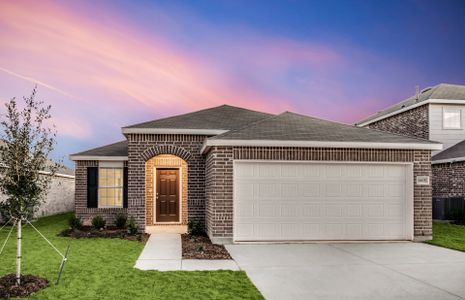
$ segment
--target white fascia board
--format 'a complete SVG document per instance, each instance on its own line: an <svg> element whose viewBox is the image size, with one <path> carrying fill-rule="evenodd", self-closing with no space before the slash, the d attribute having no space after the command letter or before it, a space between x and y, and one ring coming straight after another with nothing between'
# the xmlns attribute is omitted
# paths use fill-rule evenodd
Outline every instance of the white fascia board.
<svg viewBox="0 0 465 300"><path fill-rule="evenodd" d="M461 100L441 99L431 99L423 101L422 101L410 106L405 107L403 108L384 115L378 117L368 121L360 123L356 123L356 126L361 127L363 127L370 124L389 117L396 115L423 105L430 104L465 104L465 100Z"/></svg>
<svg viewBox="0 0 465 300"><path fill-rule="evenodd" d="M122 133L125 134L177 134L200 135L218 135L227 132L228 130L205 129L188 129L168 128L122 128Z"/></svg>
<svg viewBox="0 0 465 300"><path fill-rule="evenodd" d="M460 162L465 161L465 157L457 157L455 158L446 159L438 160L434 160L433 159L432 164L436 164L449 163Z"/></svg>
<svg viewBox="0 0 465 300"><path fill-rule="evenodd" d="M460 100L442 99L429 99L428 102L434 104L465 104L465 100Z"/></svg>
<svg viewBox="0 0 465 300"><path fill-rule="evenodd" d="M91 160L100 161L127 161L129 157L125 156L96 156L76 155L70 155L69 158L70 160L75 161Z"/></svg>
<svg viewBox="0 0 465 300"><path fill-rule="evenodd" d="M381 143L359 142L341 142L319 141L293 141L271 140L219 140L214 139L212 140L206 140L201 150L202 154L208 147L215 146L246 146L269 147L304 147L327 148L356 148L379 149L401 149L424 150L442 150L443 144L432 144L410 143Z"/></svg>

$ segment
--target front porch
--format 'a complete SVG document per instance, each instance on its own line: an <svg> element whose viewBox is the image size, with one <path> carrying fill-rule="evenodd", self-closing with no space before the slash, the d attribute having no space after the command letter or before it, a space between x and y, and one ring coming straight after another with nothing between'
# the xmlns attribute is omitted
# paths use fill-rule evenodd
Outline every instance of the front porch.
<svg viewBox="0 0 465 300"><path fill-rule="evenodd" d="M161 154L148 159L145 164L145 231L148 233L164 232L179 233L184 233L187 231L188 213L188 164L184 159L172 154Z"/></svg>

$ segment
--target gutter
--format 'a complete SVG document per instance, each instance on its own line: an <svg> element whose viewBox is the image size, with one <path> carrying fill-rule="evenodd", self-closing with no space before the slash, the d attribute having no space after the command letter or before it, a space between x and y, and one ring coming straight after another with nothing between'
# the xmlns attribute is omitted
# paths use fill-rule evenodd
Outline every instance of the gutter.
<svg viewBox="0 0 465 300"><path fill-rule="evenodd" d="M214 139L212 140L206 139L201 149L201 154L208 152L209 148L213 146L245 146L268 147L292 147L335 148L346 148L369 149L400 149L423 150L442 150L443 146L442 144L432 143L425 144L417 143L380 143L358 142L342 142L320 141L303 141L269 140L228 140Z"/></svg>
<svg viewBox="0 0 465 300"><path fill-rule="evenodd" d="M452 163L465 161L465 157L458 157L454 158L438 160L434 160L430 163L435 164Z"/></svg>
<svg viewBox="0 0 465 300"><path fill-rule="evenodd" d="M75 161L86 161L84 160L91 161L95 160L100 161L126 161L128 160L128 156L101 156L77 155L70 155L69 158L70 160Z"/></svg>

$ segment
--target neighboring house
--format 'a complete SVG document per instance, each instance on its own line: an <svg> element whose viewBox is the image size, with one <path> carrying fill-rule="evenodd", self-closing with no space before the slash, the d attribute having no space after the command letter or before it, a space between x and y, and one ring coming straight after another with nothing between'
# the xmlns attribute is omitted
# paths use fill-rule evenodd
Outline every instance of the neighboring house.
<svg viewBox="0 0 465 300"><path fill-rule="evenodd" d="M61 213L73 211L74 209L74 198L75 182L74 171L64 166L58 169L51 181L49 190L38 210L35 214L35 217L39 217L48 216ZM42 176L50 176L48 171L41 172ZM0 193L0 201L6 197L6 196Z"/></svg>
<svg viewBox="0 0 465 300"><path fill-rule="evenodd" d="M441 142L444 147L442 151L433 151L432 163L433 179L433 198L452 198L465 196L465 85L440 84L433 87L427 88L416 95L377 113L357 123L357 125L420 138Z"/></svg>
<svg viewBox="0 0 465 300"><path fill-rule="evenodd" d="M342 240L407 240L432 238L431 186L420 181L416 184L413 179L431 175L431 151L442 149L440 143L332 122L289 112L275 115L225 105L186 114L147 122L121 128L126 140L69 156L76 162L76 214L87 221L99 214L111 222L117 213L125 213L134 218L141 228L185 224L190 220L203 223L210 238L216 243L227 243L239 241Z"/></svg>

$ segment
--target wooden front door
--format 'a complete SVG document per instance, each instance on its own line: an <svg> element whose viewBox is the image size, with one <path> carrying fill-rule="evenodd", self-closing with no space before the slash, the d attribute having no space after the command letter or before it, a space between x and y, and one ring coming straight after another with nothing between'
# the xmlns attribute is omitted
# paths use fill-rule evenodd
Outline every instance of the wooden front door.
<svg viewBox="0 0 465 300"><path fill-rule="evenodd" d="M156 222L179 222L180 218L179 217L179 171L178 169L156 169Z"/></svg>

